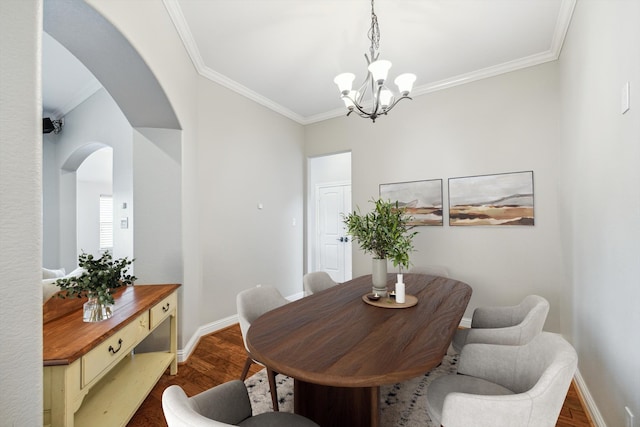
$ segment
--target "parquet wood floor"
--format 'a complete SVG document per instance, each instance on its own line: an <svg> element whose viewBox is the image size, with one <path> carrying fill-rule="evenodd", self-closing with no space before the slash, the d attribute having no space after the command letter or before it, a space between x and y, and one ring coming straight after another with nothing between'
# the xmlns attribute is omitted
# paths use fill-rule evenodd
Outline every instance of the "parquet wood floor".
<svg viewBox="0 0 640 427"><path fill-rule="evenodd" d="M202 337L196 348L187 361L179 365L178 375L174 376L165 373L129 423L127 427L167 427L162 411L161 404L162 391L171 384L178 384L191 396L214 386L240 377L246 356L238 324ZM595 427L585 408L574 383L572 383L557 423L555 427ZM258 372L263 367L253 364L248 376Z"/></svg>

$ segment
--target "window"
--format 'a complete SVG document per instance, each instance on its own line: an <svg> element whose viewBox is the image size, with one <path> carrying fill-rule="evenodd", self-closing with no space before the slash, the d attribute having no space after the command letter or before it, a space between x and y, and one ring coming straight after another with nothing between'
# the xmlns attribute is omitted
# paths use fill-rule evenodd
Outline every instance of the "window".
<svg viewBox="0 0 640 427"><path fill-rule="evenodd" d="M100 201L99 224L100 230L99 229L100 251L108 250L112 250L113 246L113 200L112 195L100 195Z"/></svg>

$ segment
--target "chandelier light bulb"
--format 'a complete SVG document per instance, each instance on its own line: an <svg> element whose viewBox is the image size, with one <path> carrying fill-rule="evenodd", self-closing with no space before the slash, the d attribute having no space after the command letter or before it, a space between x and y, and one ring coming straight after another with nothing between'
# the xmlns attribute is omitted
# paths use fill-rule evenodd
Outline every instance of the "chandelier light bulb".
<svg viewBox="0 0 640 427"><path fill-rule="evenodd" d="M380 104L384 110L386 110L392 102L393 98L393 94L390 90L386 89L382 89L380 92Z"/></svg>
<svg viewBox="0 0 640 427"><path fill-rule="evenodd" d="M350 93L355 76L353 73L342 73L334 78L334 82L338 87L342 95L347 95Z"/></svg>
<svg viewBox="0 0 640 427"><path fill-rule="evenodd" d="M378 85L382 85L387 78L388 72L392 65L391 61L385 60L378 60L371 63L368 67L369 73L370 71L374 80Z"/></svg>
<svg viewBox="0 0 640 427"><path fill-rule="evenodd" d="M398 76L393 82L398 86L399 92L404 96L408 96L411 91L414 83L416 79L416 75L411 73L405 73Z"/></svg>
<svg viewBox="0 0 640 427"><path fill-rule="evenodd" d="M349 110L353 110L355 107L354 101L358 103L359 92L354 90L351 90L348 94L343 96L342 99L345 105Z"/></svg>

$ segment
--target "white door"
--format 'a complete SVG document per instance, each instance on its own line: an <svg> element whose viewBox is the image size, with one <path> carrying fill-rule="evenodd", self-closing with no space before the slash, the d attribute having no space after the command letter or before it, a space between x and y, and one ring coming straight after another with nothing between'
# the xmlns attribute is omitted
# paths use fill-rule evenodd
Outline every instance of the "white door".
<svg viewBox="0 0 640 427"><path fill-rule="evenodd" d="M325 271L337 282L343 282L352 279L351 250L351 238L346 233L342 215L351 212L351 185L332 185L330 186L319 186L316 191L317 197L316 203L317 233L316 271Z"/></svg>

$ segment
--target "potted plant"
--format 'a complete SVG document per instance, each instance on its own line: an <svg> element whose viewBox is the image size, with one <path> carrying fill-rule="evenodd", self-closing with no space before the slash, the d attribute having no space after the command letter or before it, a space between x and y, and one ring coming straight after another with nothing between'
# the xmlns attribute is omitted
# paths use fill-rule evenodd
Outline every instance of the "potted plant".
<svg viewBox="0 0 640 427"><path fill-rule="evenodd" d="M137 278L127 273L129 266L135 261L124 258L113 260L111 253L107 250L101 257L96 259L93 255L84 253L79 256L79 265L84 271L80 276L62 278L56 281L62 292L57 293L60 298L88 298L88 302L84 304L83 317L84 322L94 322L107 319L112 316L114 300L113 295L117 288L133 284Z"/></svg>
<svg viewBox="0 0 640 427"><path fill-rule="evenodd" d="M373 268L372 272L373 292L382 296L386 295L387 269L387 259L391 260L394 266L408 268L410 263L409 259L410 253L413 249L412 239L417 233L410 230L414 227L409 225L410 217L402 207L396 202L372 199L371 202L375 204L374 210L366 214L361 214L359 209L345 216L344 222L347 227L347 233L353 237L365 253L371 253L373 257Z"/></svg>

